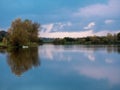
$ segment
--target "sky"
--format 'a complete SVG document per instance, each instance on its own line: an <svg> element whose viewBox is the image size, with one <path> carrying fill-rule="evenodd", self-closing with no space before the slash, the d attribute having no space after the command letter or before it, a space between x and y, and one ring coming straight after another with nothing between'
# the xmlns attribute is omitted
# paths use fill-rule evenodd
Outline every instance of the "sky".
<svg viewBox="0 0 120 90"><path fill-rule="evenodd" d="M83 37L95 35L99 35L100 36L105 35L108 33L116 33L120 32L120 0L0 0L0 30L7 30L10 26L12 21L16 19L17 18L25 19L29 19L33 21L33 22L37 22L41 24L39 35L41 37L57 38L72 37L76 38L79 37Z"/></svg>

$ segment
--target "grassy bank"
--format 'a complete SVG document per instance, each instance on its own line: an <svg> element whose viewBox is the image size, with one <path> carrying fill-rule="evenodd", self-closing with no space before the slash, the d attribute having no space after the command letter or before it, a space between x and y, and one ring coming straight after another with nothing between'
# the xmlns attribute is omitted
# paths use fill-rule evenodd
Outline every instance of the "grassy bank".
<svg viewBox="0 0 120 90"><path fill-rule="evenodd" d="M5 46L4 44L5 43L0 42L0 48L7 48L6 44Z"/></svg>
<svg viewBox="0 0 120 90"><path fill-rule="evenodd" d="M1 41L0 44L1 48L3 46L5 46Z"/></svg>
<svg viewBox="0 0 120 90"><path fill-rule="evenodd" d="M28 47L36 47L40 45L37 43L29 43L28 45L18 46L5 45L4 43L0 42L0 48L22 48L27 46Z"/></svg>

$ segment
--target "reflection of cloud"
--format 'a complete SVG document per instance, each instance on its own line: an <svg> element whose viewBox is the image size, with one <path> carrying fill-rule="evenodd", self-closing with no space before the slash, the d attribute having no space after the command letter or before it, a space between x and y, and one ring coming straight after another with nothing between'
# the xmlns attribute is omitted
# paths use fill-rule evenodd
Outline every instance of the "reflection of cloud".
<svg viewBox="0 0 120 90"><path fill-rule="evenodd" d="M53 59L53 52L52 48L48 48L44 47L46 48L43 47L44 50L40 50L39 53L41 55L44 57L45 57L51 60Z"/></svg>
<svg viewBox="0 0 120 90"><path fill-rule="evenodd" d="M67 68L66 72L67 71L71 71L75 72L75 70L77 74L83 75L87 77L99 80L108 80L109 83L113 85L118 84L120 84L120 73L119 66L116 67L114 62L113 64L113 60L118 58L119 57L114 57L114 59L110 58L107 57L112 54L114 53L107 53L107 48L109 47L104 46L102 47L98 46L94 46L76 45L69 45L65 46L59 45L44 45L39 47L40 52L39 53L42 58L47 58L47 60L51 60L51 56L52 58L52 60L59 61L68 61L66 62L72 61L69 63L72 63L72 67L68 65L69 70ZM96 62L92 63L87 60L86 61L86 56L90 61L94 61L97 60ZM113 50L118 47L114 47ZM97 52L93 52L96 50L98 50ZM107 63L112 63L110 64L105 64ZM64 71L63 69L60 71ZM103 58L100 58L101 57ZM105 59L106 58L108 59Z"/></svg>
<svg viewBox="0 0 120 90"><path fill-rule="evenodd" d="M70 56L66 56L62 53L57 57L59 57L58 60L61 61L71 61L72 58Z"/></svg>
<svg viewBox="0 0 120 90"><path fill-rule="evenodd" d="M46 50L45 54L45 56L46 54L49 59L53 59L53 55L51 51L50 50Z"/></svg>
<svg viewBox="0 0 120 90"><path fill-rule="evenodd" d="M65 49L57 48L59 49L55 49L54 45L48 45L47 48L44 44L44 46L41 50L40 48L39 54L43 56L42 57L49 59L47 60L56 60L54 58L57 57L56 61L57 60L58 61L70 61L71 60L71 56L66 56L63 54L64 50Z"/></svg>
<svg viewBox="0 0 120 90"><path fill-rule="evenodd" d="M91 61L95 61L96 59L95 54L94 56L94 51L98 49L98 50L103 48L107 49L104 47L106 46L101 47L97 46L98 47L93 46L89 47L82 45L78 46L80 45L75 45L69 46L65 48L64 46L60 46L48 45L44 45L39 47L40 51L39 52L40 56L41 56L50 60L54 60L55 57L57 57L57 60L62 60L60 61L64 60L68 60L68 61L73 59L71 58L74 58L74 54L79 54L77 53L82 54L86 57ZM104 52L103 50L100 52L106 54L106 50ZM64 53L69 53L70 51L71 54L64 55L66 54ZM72 53L73 55L71 55Z"/></svg>
<svg viewBox="0 0 120 90"><path fill-rule="evenodd" d="M65 49L64 47L60 47L59 45L59 47L52 45L45 45L41 47L39 53L41 56L50 60L53 60L56 56L57 58L58 61L68 60L66 61L71 61L73 57L72 56L68 54L69 55L64 55L64 53L69 53L67 52L76 53L81 53L85 54L86 58L87 56L90 61L95 61L95 58L93 54L93 49L95 48L91 49L93 48L85 48L81 46L80 47L72 46L71 48L67 48Z"/></svg>
<svg viewBox="0 0 120 90"><path fill-rule="evenodd" d="M86 57L85 58L87 57L90 61L94 61L98 58L96 56L95 58L94 51L99 50L99 52L103 54L107 54L107 50L105 50L109 47L106 46L93 46L95 45L91 46L79 45L71 45L73 46L69 45L67 47L65 46L60 46L62 45L57 46L51 45L42 45L44 46L40 46L39 49L40 49L39 52L40 56L41 56L48 59L53 60L54 60L55 57L57 57L57 60L61 59L65 60L65 59L67 60L71 58L74 58L74 55L79 53L80 54L84 54L82 55ZM110 47L111 48L111 52L117 52L117 50L115 50L119 47ZM110 63L114 60L106 60L107 63ZM71 53L66 55L65 53L69 53L69 52Z"/></svg>
<svg viewBox="0 0 120 90"><path fill-rule="evenodd" d="M88 57L90 61L95 61L95 57L94 56L89 54Z"/></svg>
<svg viewBox="0 0 120 90"><path fill-rule="evenodd" d="M105 62L108 63L113 63L113 60L111 59L105 59Z"/></svg>
<svg viewBox="0 0 120 90"><path fill-rule="evenodd" d="M95 59L94 52L85 52L85 56L91 61L95 61Z"/></svg>
<svg viewBox="0 0 120 90"><path fill-rule="evenodd" d="M108 79L110 82L110 84L116 84L120 83L120 70L116 69L118 68L111 67L107 67L99 66L101 67L97 66L93 67L94 66L90 66L88 67L84 66L80 68L79 67L76 69L79 73L84 75L88 77L90 77L96 79Z"/></svg>

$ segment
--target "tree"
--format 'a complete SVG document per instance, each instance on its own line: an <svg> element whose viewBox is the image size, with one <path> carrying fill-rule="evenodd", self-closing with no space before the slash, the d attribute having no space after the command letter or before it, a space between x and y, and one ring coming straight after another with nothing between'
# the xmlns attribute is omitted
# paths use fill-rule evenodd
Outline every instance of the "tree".
<svg viewBox="0 0 120 90"><path fill-rule="evenodd" d="M4 37L2 41L3 44L6 45L7 45L7 39Z"/></svg>
<svg viewBox="0 0 120 90"><path fill-rule="evenodd" d="M16 20L12 22L10 29L8 30L9 36L8 35L8 40L10 44L10 45L20 47L18 46L29 45L30 43L37 42L38 38L38 34L39 24L37 23L33 23L33 22L29 20L25 20L23 21L19 18L17 19Z"/></svg>
<svg viewBox="0 0 120 90"><path fill-rule="evenodd" d="M28 42L28 34L26 30L24 29L23 25L24 25L21 20L22 19L16 19L16 20L12 22L11 28L8 30L9 36L9 40L11 45L14 46L19 46L26 45Z"/></svg>
<svg viewBox="0 0 120 90"><path fill-rule="evenodd" d="M108 33L106 37L108 40L108 44L112 44L114 42L114 38L112 34L110 33Z"/></svg>
<svg viewBox="0 0 120 90"><path fill-rule="evenodd" d="M117 35L117 40L120 41L120 31Z"/></svg>
<svg viewBox="0 0 120 90"><path fill-rule="evenodd" d="M2 30L1 32L0 30L0 43L3 39L3 38L7 36L7 32Z"/></svg>
<svg viewBox="0 0 120 90"><path fill-rule="evenodd" d="M91 44L99 44L100 42L100 41L99 37L94 35L95 36L91 36L90 39Z"/></svg>
<svg viewBox="0 0 120 90"><path fill-rule="evenodd" d="M30 42L37 42L38 40L38 31L40 30L38 30L40 26L41 25L35 22L36 23L32 23L32 21L31 20L27 20L27 18L24 22L24 27L27 31L28 33L28 37Z"/></svg>
<svg viewBox="0 0 120 90"><path fill-rule="evenodd" d="M114 44L118 43L117 42L117 34L115 34L113 35L114 39Z"/></svg>

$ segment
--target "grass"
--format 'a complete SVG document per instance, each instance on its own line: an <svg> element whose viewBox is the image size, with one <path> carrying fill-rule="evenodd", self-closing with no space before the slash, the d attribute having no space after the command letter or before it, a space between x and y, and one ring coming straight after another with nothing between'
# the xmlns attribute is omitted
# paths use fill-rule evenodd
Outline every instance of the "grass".
<svg viewBox="0 0 120 90"><path fill-rule="evenodd" d="M0 43L0 49L3 48L7 48L7 46L1 42Z"/></svg>
<svg viewBox="0 0 120 90"><path fill-rule="evenodd" d="M0 46L3 46L4 45L1 41L0 44Z"/></svg>

